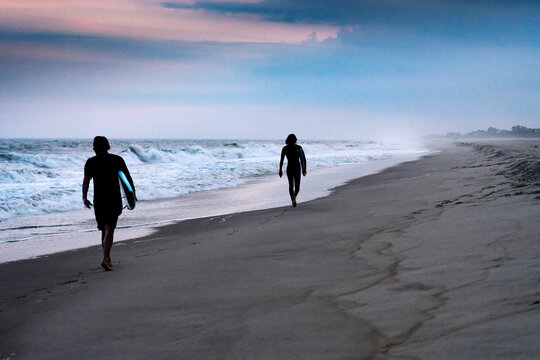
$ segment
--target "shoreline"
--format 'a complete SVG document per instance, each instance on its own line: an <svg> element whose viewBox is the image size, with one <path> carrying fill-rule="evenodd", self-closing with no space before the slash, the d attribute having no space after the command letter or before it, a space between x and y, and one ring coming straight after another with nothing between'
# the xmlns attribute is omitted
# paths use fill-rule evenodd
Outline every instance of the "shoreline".
<svg viewBox="0 0 540 360"><path fill-rule="evenodd" d="M458 146L357 179L337 188L331 196L299 204L298 208L277 208L185 221L161 228L157 234L124 242L113 249L114 271L106 273L99 268L100 248L88 248L32 260L0 264L1 298L0 357L43 359L54 357L89 359L98 357L220 359L341 359L345 358L386 359L406 358L431 359L436 352L438 359L474 358L479 359L536 359L540 354L536 339L540 328L540 299L537 291L539 214L538 147L517 142L508 146L490 145L486 147Z"/></svg>
<svg viewBox="0 0 540 360"><path fill-rule="evenodd" d="M266 209L276 208L290 205L287 190L286 177L279 179L275 177L266 176L232 188L224 188L192 193L179 197L150 200L139 202L133 212L125 209L120 217L115 237L115 243L154 234L162 227L182 221ZM0 243L0 264L9 262L33 259L57 253L95 246L99 237L92 211L81 210L16 218L4 222L3 228L27 228L30 221L39 222L35 227L36 233L24 239ZM330 195L333 189L357 178L382 171L397 164L418 159L417 155L403 155L398 157L344 165L338 167L315 169L302 179L302 190L300 194L300 202L310 201ZM66 216L73 218L72 223L64 223Z"/></svg>

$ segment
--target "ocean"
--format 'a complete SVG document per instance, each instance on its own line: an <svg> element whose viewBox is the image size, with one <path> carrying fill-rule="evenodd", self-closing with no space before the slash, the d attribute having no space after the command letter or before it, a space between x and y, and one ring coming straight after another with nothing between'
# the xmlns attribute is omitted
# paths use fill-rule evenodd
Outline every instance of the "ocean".
<svg viewBox="0 0 540 360"><path fill-rule="evenodd" d="M288 205L287 179L278 179L277 173L283 141L265 140L111 140L111 152L124 158L136 185L139 202L133 211L124 210L120 220L116 238L120 240L149 233L156 226L184 219ZM81 198L81 188L84 164L93 155L92 140L66 139L0 139L0 262L18 260L93 245L99 240L92 211L84 209ZM305 141L300 143L306 153L309 175L303 178L299 202L327 195L330 189L348 180L427 154L428 150L420 144L396 144L371 141ZM91 185L88 199L93 197Z"/></svg>

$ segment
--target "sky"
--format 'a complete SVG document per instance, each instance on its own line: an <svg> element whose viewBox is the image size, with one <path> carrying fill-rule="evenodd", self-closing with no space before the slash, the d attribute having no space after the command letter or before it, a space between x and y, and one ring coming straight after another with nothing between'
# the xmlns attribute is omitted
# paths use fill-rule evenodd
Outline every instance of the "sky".
<svg viewBox="0 0 540 360"><path fill-rule="evenodd" d="M294 132L301 139L361 139L400 138L457 131L466 132L491 127L509 129L515 125L540 128L540 1L467 0L161 0L0 0L0 137L67 138L90 138L98 134L114 138L184 138L281 139Z"/></svg>

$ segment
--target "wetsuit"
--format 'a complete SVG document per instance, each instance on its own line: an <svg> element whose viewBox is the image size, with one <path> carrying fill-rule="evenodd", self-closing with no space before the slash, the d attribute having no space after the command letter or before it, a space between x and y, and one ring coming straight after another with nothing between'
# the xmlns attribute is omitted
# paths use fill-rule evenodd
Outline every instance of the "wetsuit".
<svg viewBox="0 0 540 360"><path fill-rule="evenodd" d="M295 196L299 193L300 189L301 171L302 173L306 172L306 161L304 153L302 147L296 144L290 144L283 147L281 154L280 169L282 168L283 163L285 155L287 158L287 167L286 171L289 184L289 192L291 197Z"/></svg>
<svg viewBox="0 0 540 360"><path fill-rule="evenodd" d="M94 197L93 202L95 214L98 225L98 229L103 230L105 225L109 225L115 229L117 220L122 211L122 203L118 175L118 171L122 170L132 185L133 182L126 165L123 159L119 156L107 153L92 157L86 161L84 172L85 176L93 178L94 188Z"/></svg>

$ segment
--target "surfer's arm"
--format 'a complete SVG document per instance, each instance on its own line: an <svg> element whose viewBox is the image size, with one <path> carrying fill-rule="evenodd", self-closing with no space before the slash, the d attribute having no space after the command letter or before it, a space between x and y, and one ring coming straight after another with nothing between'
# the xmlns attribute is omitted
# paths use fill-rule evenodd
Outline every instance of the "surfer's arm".
<svg viewBox="0 0 540 360"><path fill-rule="evenodd" d="M89 187L91 177L86 175L85 175L83 180L82 189L82 199L84 204L87 208L91 208L92 204L87 198Z"/></svg>
<svg viewBox="0 0 540 360"><path fill-rule="evenodd" d="M285 154L285 148L283 148L281 154L279 169L279 175L281 178L283 174L282 170Z"/></svg>

